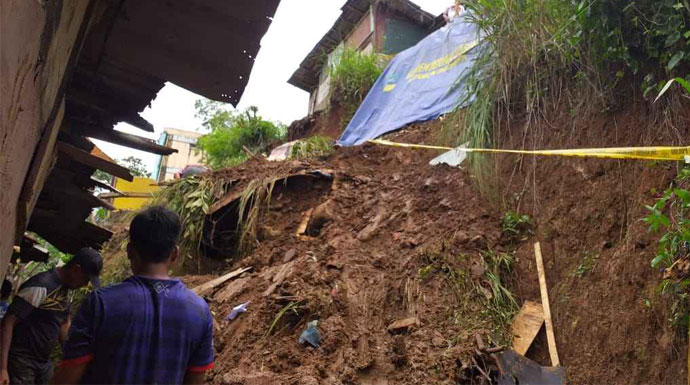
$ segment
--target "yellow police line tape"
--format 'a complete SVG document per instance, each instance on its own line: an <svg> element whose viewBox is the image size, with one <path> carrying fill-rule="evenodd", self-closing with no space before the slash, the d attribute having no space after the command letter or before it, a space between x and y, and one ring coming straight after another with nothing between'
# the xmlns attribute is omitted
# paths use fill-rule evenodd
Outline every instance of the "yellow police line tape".
<svg viewBox="0 0 690 385"><path fill-rule="evenodd" d="M667 146L645 147L592 148L580 149L542 150L517 150L495 149L469 148L454 148L450 147L413 144L394 142L386 140L375 139L367 141L375 144L398 147L439 150L443 150L447 151L454 150L472 153L499 153L552 156L577 157L588 157L612 159L632 159L653 160L676 161L690 161L690 146L684 147L671 147Z"/></svg>

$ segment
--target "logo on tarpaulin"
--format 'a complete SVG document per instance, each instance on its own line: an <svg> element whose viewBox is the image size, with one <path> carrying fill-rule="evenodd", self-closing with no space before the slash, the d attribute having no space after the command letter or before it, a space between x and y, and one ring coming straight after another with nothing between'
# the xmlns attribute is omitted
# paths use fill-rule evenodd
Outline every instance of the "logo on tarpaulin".
<svg viewBox="0 0 690 385"><path fill-rule="evenodd" d="M406 77L407 81L420 80L424 79L447 72L465 60L468 52L478 44L478 40L473 41L460 45L454 52L432 61L419 64L408 73Z"/></svg>
<svg viewBox="0 0 690 385"><path fill-rule="evenodd" d="M397 81L399 77L399 74L395 73L391 73L393 74L388 75L386 79L385 78L385 83L383 88L383 92L389 92L393 90L396 86Z"/></svg>

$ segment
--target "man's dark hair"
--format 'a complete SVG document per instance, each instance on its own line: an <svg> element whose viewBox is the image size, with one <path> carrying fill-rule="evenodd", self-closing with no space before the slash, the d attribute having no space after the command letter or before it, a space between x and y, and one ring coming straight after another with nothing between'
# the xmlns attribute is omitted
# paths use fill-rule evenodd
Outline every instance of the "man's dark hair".
<svg viewBox="0 0 690 385"><path fill-rule="evenodd" d="M13 285L12 284L9 280L5 279L2 284L0 291L0 298L8 298L11 294L13 289Z"/></svg>
<svg viewBox="0 0 690 385"><path fill-rule="evenodd" d="M153 206L142 211L135 216L130 225L129 234L130 242L143 261L155 263L163 262L168 259L171 253L177 245L181 231L181 222L179 216L174 212L162 206Z"/></svg>

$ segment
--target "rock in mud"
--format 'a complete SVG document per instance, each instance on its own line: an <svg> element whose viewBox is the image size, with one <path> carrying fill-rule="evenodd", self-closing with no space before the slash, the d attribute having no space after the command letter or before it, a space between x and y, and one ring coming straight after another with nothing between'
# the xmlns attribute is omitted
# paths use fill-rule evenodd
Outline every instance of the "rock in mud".
<svg viewBox="0 0 690 385"><path fill-rule="evenodd" d="M306 230L306 234L310 236L317 236L320 232L323 226L334 219L335 203L330 199L315 208L310 219Z"/></svg>
<svg viewBox="0 0 690 385"><path fill-rule="evenodd" d="M377 214L370 224L360 231L357 237L358 240L365 242L373 238L382 222L385 220L387 213L384 207L380 206L379 205Z"/></svg>
<svg viewBox="0 0 690 385"><path fill-rule="evenodd" d="M285 255L283 259L283 263L287 263L293 260L296 254L296 250L294 248L289 250L285 253Z"/></svg>
<svg viewBox="0 0 690 385"><path fill-rule="evenodd" d="M416 317L408 317L410 318L401 319L396 321L389 325L387 329L389 333L396 334L404 333L416 326L420 326L420 320Z"/></svg>

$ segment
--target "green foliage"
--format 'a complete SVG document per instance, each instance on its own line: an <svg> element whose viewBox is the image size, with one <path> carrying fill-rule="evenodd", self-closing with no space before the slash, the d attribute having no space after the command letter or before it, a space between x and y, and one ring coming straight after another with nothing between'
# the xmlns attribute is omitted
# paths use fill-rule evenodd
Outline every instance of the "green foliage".
<svg viewBox="0 0 690 385"><path fill-rule="evenodd" d="M527 233L531 233L533 224L532 218L527 215L522 215L516 212L512 211L507 211L503 216L501 224L503 233L510 237L518 237L522 235Z"/></svg>
<svg viewBox="0 0 690 385"><path fill-rule="evenodd" d="M646 98L653 91L661 91L671 76L680 84L688 80L677 76L686 74L690 60L690 8L687 0L646 0L642 1L590 0L569 1L555 0L478 0L466 3L469 19L478 26L484 37L477 60L463 80L467 88L467 103L471 101L464 120L464 134L458 137L458 144L469 141L471 147L491 145L495 127L510 120L515 111L525 112L528 126L543 117L545 111L555 108L559 101L570 100L571 110L579 114L606 109L615 102L614 92L629 84L640 86ZM475 155L468 158L476 172L481 170L475 163L482 164L482 158ZM623 78L634 81L622 83Z"/></svg>
<svg viewBox="0 0 690 385"><path fill-rule="evenodd" d="M128 157L117 161L117 163L122 166L127 168L131 172L133 176L138 177L143 177L147 178L151 176L151 174L146 168L141 159L133 156Z"/></svg>
<svg viewBox="0 0 690 385"><path fill-rule="evenodd" d="M274 318L268 330L264 336L265 337L271 336L275 328L286 313L293 313L293 315L299 317L300 315L300 310L304 307L304 303L300 301L294 301L289 303L278 312Z"/></svg>
<svg viewBox="0 0 690 385"><path fill-rule="evenodd" d="M334 145L334 141L330 138L316 135L318 136L313 136L305 140L301 140L293 145L290 156L292 158L301 159L323 157L327 157L335 152Z"/></svg>
<svg viewBox="0 0 690 385"><path fill-rule="evenodd" d="M670 267L681 258L687 258L690 253L690 193L689 189L690 179L690 169L684 168L679 173L673 186L667 189L660 198L656 200L654 204L645 206L650 213L643 220L648 225L651 232L662 234L658 242L657 253L651 261L651 267L657 269ZM688 294L689 278L679 281L670 277L664 277L658 288L658 292L671 298L672 304L670 322L677 327L687 327L690 314L690 298Z"/></svg>
<svg viewBox="0 0 690 385"><path fill-rule="evenodd" d="M113 176L110 174L102 170L98 169L97 169L92 176L93 178L102 182L110 184L112 180Z"/></svg>
<svg viewBox="0 0 690 385"><path fill-rule="evenodd" d="M197 111L196 116L203 119L203 126L211 132L199 138L198 145L203 155L205 163L212 168L216 169L233 166L241 163L248 159L248 152L255 154L269 151L270 147L282 139L286 132L286 127L279 123L274 123L263 119L258 113L258 108L252 106L241 113L235 113L226 109L222 103L205 100L198 100L195 105Z"/></svg>
<svg viewBox="0 0 690 385"><path fill-rule="evenodd" d="M676 77L678 78L673 78L667 81L666 83L659 92L659 93L655 99L655 102L659 100L670 88L674 83L677 83L681 85L685 91L686 94L690 94L690 83L684 79L680 78Z"/></svg>
<svg viewBox="0 0 690 385"><path fill-rule="evenodd" d="M582 259L576 268L572 275L574 277L581 278L594 269L599 260L600 256L599 254L591 251L584 253L584 254Z"/></svg>
<svg viewBox="0 0 690 385"><path fill-rule="evenodd" d="M488 294L483 290L481 292L482 296L485 300L487 305L486 311L496 326L496 331L503 333L503 339L510 340L508 330L511 322L519 307L512 292L505 285L506 278L512 271L512 266L514 262L514 258L511 254L488 251L482 255L486 268L484 274L486 282L491 290Z"/></svg>
<svg viewBox="0 0 690 385"><path fill-rule="evenodd" d="M509 289L507 283L515 259L512 254L487 251L482 253L479 262L471 268L471 274L456 265L468 263L468 258L464 255L458 256L456 260L442 253L425 253L424 256L427 260L427 264L420 268L418 272L419 279L425 281L429 279L435 274L440 273L457 300L457 306L454 310L454 322L458 324L466 331L481 329L489 329L493 332L491 336L496 344L501 345L509 343L510 339L509 326L518 309L515 297Z"/></svg>
<svg viewBox="0 0 690 385"><path fill-rule="evenodd" d="M385 69L386 61L381 55L374 53L364 53L352 48L345 48L340 55L328 69L331 91L334 99L338 101L345 111L344 120L344 124L348 123L374 83Z"/></svg>

